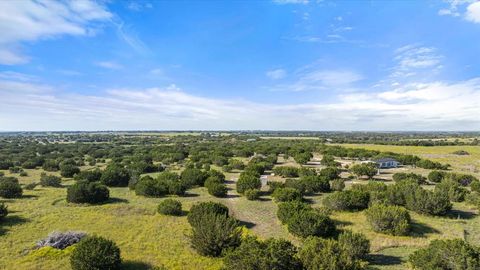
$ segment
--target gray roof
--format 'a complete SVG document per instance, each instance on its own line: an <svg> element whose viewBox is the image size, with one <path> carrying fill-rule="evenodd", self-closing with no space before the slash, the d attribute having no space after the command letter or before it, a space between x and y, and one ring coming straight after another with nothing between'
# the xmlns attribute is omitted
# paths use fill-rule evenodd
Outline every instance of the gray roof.
<svg viewBox="0 0 480 270"><path fill-rule="evenodd" d="M398 161L392 158L381 158L374 161L377 162L381 163L386 162L390 162L395 161L393 162L398 162Z"/></svg>

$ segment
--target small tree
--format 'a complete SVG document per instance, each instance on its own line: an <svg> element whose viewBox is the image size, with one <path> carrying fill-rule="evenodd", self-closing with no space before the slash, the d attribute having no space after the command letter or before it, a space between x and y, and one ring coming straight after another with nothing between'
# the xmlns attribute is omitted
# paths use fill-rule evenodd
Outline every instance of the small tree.
<svg viewBox="0 0 480 270"><path fill-rule="evenodd" d="M0 177L0 197L7 198L18 198L22 196L23 191L18 181L19 180L14 177Z"/></svg>
<svg viewBox="0 0 480 270"><path fill-rule="evenodd" d="M313 209L309 205L303 202L296 200L295 201L291 201L283 202L278 204L277 216L279 220L280 220L282 224L288 224L289 221L294 215L303 211L310 211Z"/></svg>
<svg viewBox="0 0 480 270"><path fill-rule="evenodd" d="M445 178L446 174L446 173L442 171L432 170L428 175L428 180L435 183L439 183L440 182Z"/></svg>
<svg viewBox="0 0 480 270"><path fill-rule="evenodd" d="M120 250L113 241L108 240L102 237L94 236L90 236L84 238L78 243L71 256L70 259L71 266L73 270L115 270L120 269L121 263Z"/></svg>
<svg viewBox="0 0 480 270"><path fill-rule="evenodd" d="M86 203L93 204L105 202L109 199L109 191L107 187L97 182L80 181L72 185L67 188L67 201L73 203Z"/></svg>
<svg viewBox="0 0 480 270"><path fill-rule="evenodd" d="M191 207L189 212L188 215L188 221L192 227L194 227L198 225L202 217L211 213L215 214L216 215L223 215L227 216L229 215L229 211L228 207L220 203L216 202L209 201L207 202L202 202L195 204Z"/></svg>
<svg viewBox="0 0 480 270"><path fill-rule="evenodd" d="M345 187L345 181L342 179L335 179L331 181L330 185L332 190L337 191L342 191Z"/></svg>
<svg viewBox="0 0 480 270"><path fill-rule="evenodd" d="M70 164L64 164L60 165L60 173L62 177L70 178L75 176L74 175L80 172L80 170L78 166Z"/></svg>
<svg viewBox="0 0 480 270"><path fill-rule="evenodd" d="M463 240L457 239L453 240L434 240L425 248L419 249L409 256L409 262L412 268L420 270L439 269L450 269L461 270L480 269L480 253L478 248L471 245Z"/></svg>
<svg viewBox="0 0 480 270"><path fill-rule="evenodd" d="M350 257L356 259L365 259L368 254L370 250L370 243L368 239L364 235L360 233L354 233L348 230L341 233L338 238L338 242L342 248L348 255Z"/></svg>
<svg viewBox="0 0 480 270"><path fill-rule="evenodd" d="M159 204L157 209L160 214L176 216L178 216L182 214L182 205L180 201L173 199L166 199L159 203Z"/></svg>
<svg viewBox="0 0 480 270"><path fill-rule="evenodd" d="M124 187L128 186L129 178L130 180L130 174L126 168L119 164L110 164L105 170L102 174L101 178L101 182L107 186L114 187Z"/></svg>
<svg viewBox="0 0 480 270"><path fill-rule="evenodd" d="M61 182L61 178L57 176L53 175L48 175L42 172L40 180L40 184L44 187L60 187L62 186Z"/></svg>
<svg viewBox="0 0 480 270"><path fill-rule="evenodd" d="M8 208L4 203L0 203L0 221L5 218L8 214Z"/></svg>
<svg viewBox="0 0 480 270"><path fill-rule="evenodd" d="M328 237L333 236L336 232L335 225L331 219L327 216L314 211L303 211L293 215L288 221L288 230L293 234L300 237L305 238L309 236L313 236Z"/></svg>
<svg viewBox="0 0 480 270"><path fill-rule="evenodd" d="M276 202L282 202L298 200L302 200L303 197L300 191L296 189L292 188L276 188L272 195Z"/></svg>
<svg viewBox="0 0 480 270"><path fill-rule="evenodd" d="M250 172L244 173L246 172L242 173L241 173L236 185L237 191L238 193L243 194L246 190L251 189L260 189L261 187L261 182L258 175Z"/></svg>
<svg viewBox="0 0 480 270"><path fill-rule="evenodd" d="M191 243L192 247L200 254L206 256L218 257L226 250L240 245L241 230L238 226L238 222L233 218L225 215L212 213L207 213L207 214L200 216L198 220L192 228Z"/></svg>
<svg viewBox="0 0 480 270"><path fill-rule="evenodd" d="M248 189L250 190L246 190L244 194L245 194L245 197L249 200L257 200L260 196L260 190L256 189Z"/></svg>
<svg viewBox="0 0 480 270"><path fill-rule="evenodd" d="M402 207L396 206L389 206L378 204L379 205L374 205L365 211L366 216L368 221L375 232L378 232L395 235L406 235L410 230L411 223L411 219L409 214L407 210Z"/></svg>
<svg viewBox="0 0 480 270"><path fill-rule="evenodd" d="M364 163L362 164L356 164L350 167L350 171L359 178L365 176L369 179L370 179L377 174L377 170L378 170L375 164L373 163Z"/></svg>
<svg viewBox="0 0 480 270"><path fill-rule="evenodd" d="M329 209L339 211L357 211L365 209L368 207L370 197L369 193L361 190L352 189L334 193L327 197L323 200L323 204Z"/></svg>

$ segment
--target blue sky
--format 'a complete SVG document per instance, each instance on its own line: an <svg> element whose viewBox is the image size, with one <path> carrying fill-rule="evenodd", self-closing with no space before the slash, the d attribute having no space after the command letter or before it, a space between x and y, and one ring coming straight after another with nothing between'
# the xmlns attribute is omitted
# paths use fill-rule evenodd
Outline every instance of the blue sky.
<svg viewBox="0 0 480 270"><path fill-rule="evenodd" d="M288 0L266 1L179 1L164 2L130 1L55 1L0 1L0 97L4 103L0 108L0 130L174 130L209 129L354 130L480 130L480 1L302 1Z"/></svg>

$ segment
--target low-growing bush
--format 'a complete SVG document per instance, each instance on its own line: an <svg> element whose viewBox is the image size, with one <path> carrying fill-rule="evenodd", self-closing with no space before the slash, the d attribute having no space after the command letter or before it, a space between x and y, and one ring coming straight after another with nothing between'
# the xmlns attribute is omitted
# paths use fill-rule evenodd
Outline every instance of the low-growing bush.
<svg viewBox="0 0 480 270"><path fill-rule="evenodd" d="M35 182L31 182L33 183L26 184L24 187L25 190L31 190L36 189L34 188L40 184L41 183Z"/></svg>
<svg viewBox="0 0 480 270"><path fill-rule="evenodd" d="M345 187L345 181L342 179L335 179L331 181L330 186L333 191L342 191Z"/></svg>
<svg viewBox="0 0 480 270"><path fill-rule="evenodd" d="M207 178L208 178L208 174L199 169L193 168L186 168L181 174L180 176L181 180L187 187L200 186L204 186L204 184Z"/></svg>
<svg viewBox="0 0 480 270"><path fill-rule="evenodd" d="M291 201L283 202L278 204L277 216L279 220L280 220L282 224L288 224L288 221L296 214L303 211L311 211L312 207L309 205L303 202L297 200L295 201Z"/></svg>
<svg viewBox="0 0 480 270"><path fill-rule="evenodd" d="M457 239L452 240L434 240L430 242L429 246L418 250L411 254L408 260L412 268L419 270L441 269L464 270L469 270L480 269L480 253L478 247L473 246L463 240Z"/></svg>
<svg viewBox="0 0 480 270"><path fill-rule="evenodd" d="M102 237L94 236L89 236L82 239L77 245L70 258L72 270L115 270L120 269L121 263L120 250L114 242Z"/></svg>
<svg viewBox="0 0 480 270"><path fill-rule="evenodd" d="M106 169L103 172L101 177L100 180L104 185L112 187L124 187L128 186L128 183L131 176L130 175L129 171L122 165L114 163L113 163L109 165L108 165Z"/></svg>
<svg viewBox="0 0 480 270"><path fill-rule="evenodd" d="M273 193L275 190L275 189L279 188L283 188L285 187L284 183L276 181L268 181L267 183L268 189L269 187L268 191L269 193Z"/></svg>
<svg viewBox="0 0 480 270"><path fill-rule="evenodd" d="M296 189L287 187L285 188L278 188L273 192L272 197L274 198L276 202L282 202L298 200L302 200L302 195L300 191Z"/></svg>
<svg viewBox="0 0 480 270"><path fill-rule="evenodd" d="M369 193L359 190L351 189L353 190L347 190L334 193L324 199L323 202L324 206L331 210L342 211L357 211L362 210L367 208L369 204L369 197L370 199Z"/></svg>
<svg viewBox="0 0 480 270"><path fill-rule="evenodd" d="M378 204L372 206L365 211L366 216L367 220L374 231L393 235L406 235L410 230L411 224L411 220L410 216L408 212L405 208L397 206L389 206Z"/></svg>
<svg viewBox="0 0 480 270"><path fill-rule="evenodd" d="M242 173L241 173L238 180L236 184L236 188L238 193L243 194L246 190L253 189L260 189L261 187L261 181L258 174L256 174L252 172L244 172Z"/></svg>
<svg viewBox="0 0 480 270"><path fill-rule="evenodd" d="M191 245L200 255L217 257L227 250L239 246L241 242L240 240L241 230L238 226L238 222L233 218L223 214L218 214L210 212L200 216L194 226L192 225Z"/></svg>
<svg viewBox="0 0 480 270"><path fill-rule="evenodd" d="M8 214L8 208L4 203L0 203L0 221L5 218Z"/></svg>
<svg viewBox="0 0 480 270"><path fill-rule="evenodd" d="M411 173L395 173L392 177L395 182L398 182L403 181L409 179L416 181L418 185L425 184L426 182L426 178L419 174Z"/></svg>
<svg viewBox="0 0 480 270"><path fill-rule="evenodd" d="M229 211L228 207L220 203L216 202L209 201L207 202L202 202L194 204L190 209L187 219L191 226L194 227L198 225L200 221L201 217L209 214L212 213L216 215L223 215L227 216L229 215Z"/></svg>
<svg viewBox="0 0 480 270"><path fill-rule="evenodd" d="M377 170L376 164L372 163L364 163L362 164L356 164L350 167L350 169L351 173L355 175L359 178L365 176L369 179L373 178L377 173L378 169Z"/></svg>
<svg viewBox="0 0 480 270"><path fill-rule="evenodd" d="M226 185L222 183L215 182L207 185L207 190L210 195L217 197L226 197L228 190Z"/></svg>
<svg viewBox="0 0 480 270"><path fill-rule="evenodd" d="M102 171L99 169L97 168L93 170L80 171L79 173L75 174L74 179L78 181L84 180L86 181L93 182L100 181L102 176Z"/></svg>
<svg viewBox="0 0 480 270"><path fill-rule="evenodd" d="M159 174L156 179L149 176L145 176L140 179L135 185L135 194L148 197L159 197L164 196L168 194L181 196L186 192L187 186L181 181L179 177L176 173L166 171Z"/></svg>
<svg viewBox="0 0 480 270"><path fill-rule="evenodd" d="M471 191L476 192L480 192L480 181L472 181L470 184Z"/></svg>
<svg viewBox="0 0 480 270"><path fill-rule="evenodd" d="M69 231L67 232L53 232L49 234L46 238L41 240L36 243L36 248L47 247L47 246L52 247L58 249L64 249L79 242L82 238L84 238L87 234L83 232Z"/></svg>
<svg viewBox="0 0 480 270"><path fill-rule="evenodd" d="M257 200L259 198L261 193L260 190L256 189L249 189L244 192L245 197L249 200Z"/></svg>
<svg viewBox="0 0 480 270"><path fill-rule="evenodd" d="M448 178L459 183L459 184L463 186L467 186L471 184L470 183L474 181L478 181L478 180L475 176L467 174L451 173L450 172L447 176L447 178Z"/></svg>
<svg viewBox="0 0 480 270"><path fill-rule="evenodd" d="M23 192L23 191L18 181L19 180L14 177L0 177L0 197L7 198L18 198L22 196Z"/></svg>
<svg viewBox="0 0 480 270"><path fill-rule="evenodd" d="M260 270L268 270L272 269L279 270L302 270L302 266L297 256L297 248L289 241L282 239L274 239L270 238L265 241L261 241L251 236L247 236L242 242L239 247L227 253L224 259L224 270L249 270L253 269Z"/></svg>
<svg viewBox="0 0 480 270"><path fill-rule="evenodd" d="M370 242L363 234L359 233L355 233L348 230L341 233L338 237L338 242L342 249L347 253L349 257L356 259L365 259L370 251Z"/></svg>
<svg viewBox="0 0 480 270"><path fill-rule="evenodd" d="M331 219L327 216L322 214L315 211L302 211L293 215L288 221L288 228L289 232L297 236L304 238L311 236L328 237L332 236L336 233L336 229L335 225Z"/></svg>
<svg viewBox="0 0 480 270"><path fill-rule="evenodd" d="M440 192L445 194L445 196L448 196L449 200L455 202L460 202L464 201L465 196L468 192L468 190L460 185L459 183L448 178L443 180L435 186L435 192Z"/></svg>
<svg viewBox="0 0 480 270"><path fill-rule="evenodd" d="M274 167L272 171L277 175L284 177L298 177L299 175L299 170L297 167L287 166L276 166L278 167Z"/></svg>
<svg viewBox="0 0 480 270"><path fill-rule="evenodd" d="M24 177L28 176L28 173L25 171L23 171L19 173L19 176Z"/></svg>
<svg viewBox="0 0 480 270"><path fill-rule="evenodd" d="M446 176L447 175L446 172L436 170L432 170L428 175L428 180L435 183L440 183Z"/></svg>
<svg viewBox="0 0 480 270"><path fill-rule="evenodd" d="M178 216L182 214L182 205L180 201L173 199L166 199L159 203L157 210L160 214L176 216Z"/></svg>
<svg viewBox="0 0 480 270"><path fill-rule="evenodd" d="M338 241L331 239L324 239L317 237L309 237L304 243L298 253L298 256L303 265L304 269L309 270L338 270L342 269L355 270L365 269L365 262L350 256L349 252L343 248L343 247Z"/></svg>
<svg viewBox="0 0 480 270"><path fill-rule="evenodd" d="M326 167L328 168L321 169L318 175L321 177L325 178L330 181L331 181L340 177L340 169L339 169L335 167Z"/></svg>
<svg viewBox="0 0 480 270"><path fill-rule="evenodd" d="M80 172L80 170L78 166L70 164L64 164L60 165L60 173L62 177L70 178L75 176L74 175Z"/></svg>
<svg viewBox="0 0 480 270"><path fill-rule="evenodd" d="M61 182L61 178L57 176L53 175L48 175L44 173L42 173L40 179L40 184L44 187L60 187L62 186Z"/></svg>
<svg viewBox="0 0 480 270"><path fill-rule="evenodd" d="M109 199L109 191L107 187L97 182L78 181L78 182L72 185L67 188L67 201L73 203L86 203L93 204L105 202Z"/></svg>

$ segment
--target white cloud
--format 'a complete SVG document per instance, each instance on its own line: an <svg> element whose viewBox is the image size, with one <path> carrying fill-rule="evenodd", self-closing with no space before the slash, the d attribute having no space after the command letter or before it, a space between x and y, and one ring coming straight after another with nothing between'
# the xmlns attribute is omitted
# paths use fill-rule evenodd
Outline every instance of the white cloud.
<svg viewBox="0 0 480 270"><path fill-rule="evenodd" d="M97 21L104 21L109 19L113 16L106 8L96 2L87 0L62 2L54 1L26 1L0 1L0 36L0 64L9 65L22 64L28 62L28 57L22 54L18 49L20 44L37 40L56 37L63 35L87 35L94 32L92 22Z"/></svg>
<svg viewBox="0 0 480 270"><path fill-rule="evenodd" d="M392 77L407 77L411 76L416 75L419 71L428 69L431 73L433 69L437 69L441 68L441 61L443 56L437 53L437 49L433 47L428 47L420 46L413 44L414 45L409 45L399 48L395 51L394 61L397 63L393 70Z"/></svg>
<svg viewBox="0 0 480 270"><path fill-rule="evenodd" d="M341 90L350 88L352 84L363 79L363 76L351 70L329 70L307 67L303 70L297 72L297 79L291 83L274 85L270 90L275 91L292 91L294 92L316 90Z"/></svg>
<svg viewBox="0 0 480 270"><path fill-rule="evenodd" d="M476 3L472 3L467 7L467 11L465 17L466 19L475 23L480 23L480 2L474 2Z"/></svg>
<svg viewBox="0 0 480 270"><path fill-rule="evenodd" d="M122 69L123 67L123 66L115 62L111 61L99 61L101 62L96 62L95 65L96 65L103 68L115 70L118 69Z"/></svg>
<svg viewBox="0 0 480 270"><path fill-rule="evenodd" d="M270 70L266 72L266 76L270 78L271 79L276 80L281 79L285 77L287 73L286 72L284 69L277 69L273 70Z"/></svg>
<svg viewBox="0 0 480 270"><path fill-rule="evenodd" d="M92 95L67 93L48 85L43 85L13 73L2 73L0 79L0 100L9 100L0 107L1 130L113 130L152 129L161 130L176 129L180 130L197 129L274 129L297 130L302 129L319 130L480 130L480 78L454 83L435 82L420 84L411 84L398 89L388 89L382 92L374 93L364 90L353 94L341 95L333 102L312 102L292 105L260 103L243 100L226 100L195 96L185 92L174 85L164 88L132 89L112 89Z"/></svg>

